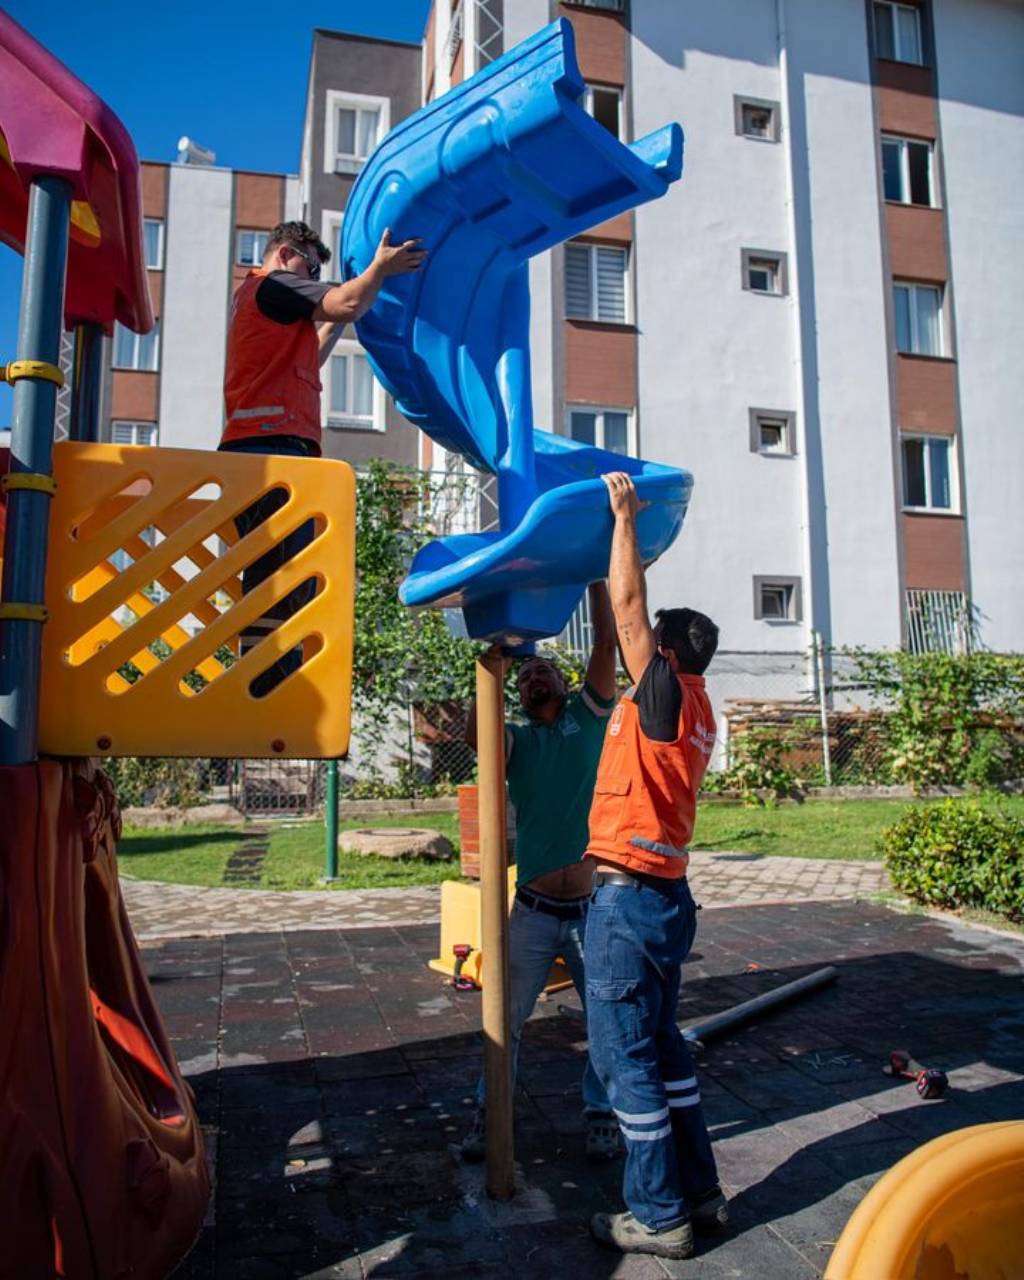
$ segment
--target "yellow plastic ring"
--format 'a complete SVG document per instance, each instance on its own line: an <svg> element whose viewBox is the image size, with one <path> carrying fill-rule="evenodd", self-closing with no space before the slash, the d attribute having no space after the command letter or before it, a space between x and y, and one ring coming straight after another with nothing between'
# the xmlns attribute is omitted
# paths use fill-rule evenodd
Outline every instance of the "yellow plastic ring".
<svg viewBox="0 0 1024 1280"><path fill-rule="evenodd" d="M51 496L56 493L57 487L55 479L51 476L40 473L18 472L11 472L0 477L0 487L5 492L13 490L25 490L42 492Z"/></svg>
<svg viewBox="0 0 1024 1280"><path fill-rule="evenodd" d="M44 361L24 359L13 361L5 366L0 366L0 379L12 384L20 379L27 378L49 381L62 388L65 382L64 374L58 366Z"/></svg>
<svg viewBox="0 0 1024 1280"><path fill-rule="evenodd" d="M44 623L48 621L49 612L45 605L25 603L0 603L0 620L16 621L17 620Z"/></svg>

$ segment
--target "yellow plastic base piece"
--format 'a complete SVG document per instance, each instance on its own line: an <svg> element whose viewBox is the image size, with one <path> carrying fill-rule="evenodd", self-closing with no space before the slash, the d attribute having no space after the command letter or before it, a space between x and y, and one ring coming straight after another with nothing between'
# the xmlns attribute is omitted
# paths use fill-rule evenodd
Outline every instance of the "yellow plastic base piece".
<svg viewBox="0 0 1024 1280"><path fill-rule="evenodd" d="M430 969L453 977L455 969L454 945L468 945L473 949L462 966L460 976L470 979L481 989L484 982L484 966L482 948L480 887L478 882L446 881L441 884L441 909L440 954L437 958L428 962ZM573 984L568 968L559 958L553 965L544 989L549 993L562 990ZM510 910L514 899L516 870L514 865L508 871L508 895Z"/></svg>
<svg viewBox="0 0 1024 1280"><path fill-rule="evenodd" d="M1024 1120L966 1127L927 1143L900 1161L873 1187L850 1218L826 1268L825 1280L1018 1280L1024 1279Z"/></svg>
<svg viewBox="0 0 1024 1280"><path fill-rule="evenodd" d="M334 758L346 754L349 739L353 629L355 486L352 468L332 460L68 442L54 446L54 475L58 485L51 512L46 598L51 617L44 631L40 739L42 752L65 756L111 755ZM305 525L313 525L313 541L244 596L240 585L243 570ZM265 627L268 611L300 585L307 597L301 607L239 658L239 636L252 624ZM284 492L284 504L241 540L233 521L271 489ZM300 649L301 666L263 697L253 696L252 681L281 657Z"/></svg>

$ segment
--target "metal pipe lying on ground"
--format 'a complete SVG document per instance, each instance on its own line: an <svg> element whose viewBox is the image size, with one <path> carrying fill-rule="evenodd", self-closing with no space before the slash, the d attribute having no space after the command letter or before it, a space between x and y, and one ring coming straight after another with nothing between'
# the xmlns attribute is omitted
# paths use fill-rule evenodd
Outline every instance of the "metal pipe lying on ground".
<svg viewBox="0 0 1024 1280"><path fill-rule="evenodd" d="M688 1042L701 1045L707 1040L801 996L831 983L838 977L838 970L833 966L828 966L777 988L691 1024L680 1026L680 1030Z"/></svg>

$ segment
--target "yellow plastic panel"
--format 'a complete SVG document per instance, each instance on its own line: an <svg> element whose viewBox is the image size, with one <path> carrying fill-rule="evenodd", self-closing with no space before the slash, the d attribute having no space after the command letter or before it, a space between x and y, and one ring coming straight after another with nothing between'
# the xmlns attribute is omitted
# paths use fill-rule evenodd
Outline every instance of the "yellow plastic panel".
<svg viewBox="0 0 1024 1280"><path fill-rule="evenodd" d="M1021 1280L1024 1275L1024 1231L1024 1120L972 1126L955 1131L923 1145L895 1165L866 1195L845 1227L825 1271L826 1280L982 1280Z"/></svg>
<svg viewBox="0 0 1024 1280"><path fill-rule="evenodd" d="M46 591L50 620L44 628L40 750L49 754L329 758L345 755L349 744L355 575L355 480L348 464L327 460L66 442L54 448L54 472L58 487L52 505ZM238 661L238 634L299 584L314 580L316 596ZM243 598L241 571L309 519L314 522L315 540ZM233 517L275 487L287 491L286 504L241 541ZM301 645L303 665L266 696L253 697L249 683L277 659Z"/></svg>
<svg viewBox="0 0 1024 1280"><path fill-rule="evenodd" d="M461 975L472 980L481 989L484 983L481 918L481 894L479 882L443 881L441 887L440 955L427 963L430 969L450 976L454 974L455 959L453 949L455 945L468 945L473 949L461 968ZM544 988L550 994L572 985L571 974L561 958L554 961ZM513 864L508 871L508 899L510 912L514 902L517 870Z"/></svg>

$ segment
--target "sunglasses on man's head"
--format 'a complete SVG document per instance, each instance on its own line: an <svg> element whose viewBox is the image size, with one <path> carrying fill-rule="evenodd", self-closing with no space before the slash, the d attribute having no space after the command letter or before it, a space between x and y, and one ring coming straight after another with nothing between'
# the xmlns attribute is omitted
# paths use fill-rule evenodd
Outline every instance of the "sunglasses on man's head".
<svg viewBox="0 0 1024 1280"><path fill-rule="evenodd" d="M292 252L304 260L307 266L310 278L314 281L318 281L321 273L321 263L318 257L311 260L309 256L301 250L293 245L288 245Z"/></svg>

